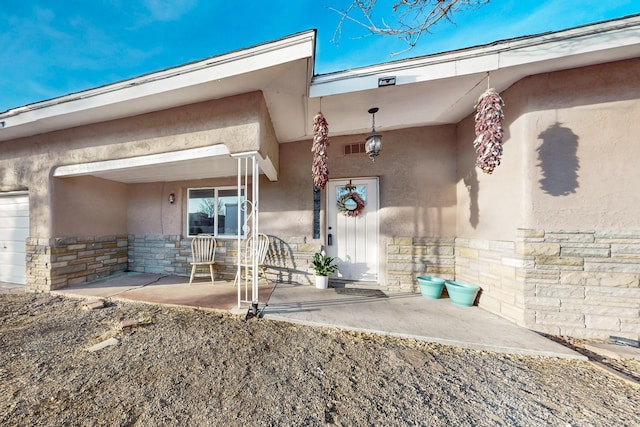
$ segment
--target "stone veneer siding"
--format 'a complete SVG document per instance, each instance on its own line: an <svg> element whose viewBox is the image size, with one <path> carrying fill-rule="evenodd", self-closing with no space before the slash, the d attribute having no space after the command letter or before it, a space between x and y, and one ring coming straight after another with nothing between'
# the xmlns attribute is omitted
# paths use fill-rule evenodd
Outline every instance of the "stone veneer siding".
<svg viewBox="0 0 640 427"><path fill-rule="evenodd" d="M191 239L184 239L179 235L147 234L149 235L128 235L128 255L129 271L143 273L160 274L189 275L191 270L189 262L191 253L190 245Z"/></svg>
<svg viewBox="0 0 640 427"><path fill-rule="evenodd" d="M184 238L179 235L128 235L129 249L128 254L130 271L146 273L163 274L172 274L182 276L189 276L191 271L190 259L191 255L191 238ZM270 247L265 262L268 279L278 283L290 283L313 284L313 275L310 266L313 254L320 249L320 244L307 243L308 239L304 237L293 237L281 239L270 235ZM237 240L217 238L216 259L218 266L215 278L227 280L234 280L236 273L237 249ZM198 276L208 276L208 272L203 269L198 269Z"/></svg>
<svg viewBox="0 0 640 427"><path fill-rule="evenodd" d="M516 253L516 243L511 241L499 241L476 239L456 238L455 275L457 281L480 285L482 289L477 301L479 306L489 311L493 312L524 326L528 326L534 319L531 313L526 310L524 302L524 295L533 296L534 291L526 286L524 274L525 269L530 272L533 265L532 261L526 260Z"/></svg>
<svg viewBox="0 0 640 427"><path fill-rule="evenodd" d="M640 231L560 231L520 230L518 252L533 265L534 270L525 272L527 285L535 290L535 295L525 297L525 304L535 315L535 329L548 333L587 338L606 338L611 335L640 339Z"/></svg>
<svg viewBox="0 0 640 427"><path fill-rule="evenodd" d="M454 279L454 248L455 238L403 237L392 237L386 239L386 255L387 259L386 288L393 290L407 290L419 292L416 277L422 275L438 276L447 279Z"/></svg>
<svg viewBox="0 0 640 427"><path fill-rule="evenodd" d="M483 289L479 299L480 306L532 329L545 333L585 338L606 338L612 335L640 339L640 231L554 231L519 229L516 242L500 242L485 240L456 239L456 279L479 284Z"/></svg>
<svg viewBox="0 0 640 427"><path fill-rule="evenodd" d="M387 259L387 288L394 290L408 290L417 291L416 275L435 275L448 279L454 278L454 238L397 237L387 239L386 245ZM191 238L183 238L179 235L129 235L129 270L137 272L189 276L191 269L189 262ZM321 249L321 244L304 236L280 238L275 236L270 236L270 247L265 262L267 277L272 281L278 283L295 283L309 285L314 283L313 272L310 266L314 253ZM216 258L218 265L216 277L227 280L234 280L236 272L237 239L223 239L217 238ZM199 270L202 274L207 275L207 271Z"/></svg>
<svg viewBox="0 0 640 427"><path fill-rule="evenodd" d="M126 235L111 235L107 236L74 237L46 239L28 238L26 247L27 257L27 289L34 291L48 291L75 285L127 270L127 249L128 243Z"/></svg>

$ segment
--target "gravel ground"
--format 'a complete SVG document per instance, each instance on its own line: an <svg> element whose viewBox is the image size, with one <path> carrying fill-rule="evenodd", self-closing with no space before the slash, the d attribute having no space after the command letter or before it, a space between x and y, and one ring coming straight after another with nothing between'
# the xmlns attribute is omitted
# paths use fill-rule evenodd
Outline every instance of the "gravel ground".
<svg viewBox="0 0 640 427"><path fill-rule="evenodd" d="M367 334L238 317L225 314L131 303L110 303L103 309L83 310L84 301L38 294L0 294L0 425L138 426L177 425L322 425L367 426L371 425L578 426L640 426L640 389L585 362L539 357L511 356ZM119 343L93 352L86 349L112 337ZM122 321L137 320L137 326L122 328Z"/></svg>

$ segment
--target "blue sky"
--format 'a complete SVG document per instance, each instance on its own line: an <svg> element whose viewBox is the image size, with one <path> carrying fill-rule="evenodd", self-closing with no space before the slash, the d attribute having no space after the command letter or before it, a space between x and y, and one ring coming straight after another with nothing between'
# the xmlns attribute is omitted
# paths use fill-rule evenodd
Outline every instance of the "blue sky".
<svg viewBox="0 0 640 427"><path fill-rule="evenodd" d="M318 29L315 73L319 74L477 45L509 38L563 29L579 25L640 13L640 0L492 0L490 4L455 16L455 25L444 21L422 39L416 48L399 56L390 57L391 53L403 50L406 45L394 38L367 35L366 31L354 24L346 23L338 43L332 41L340 16L328 8L345 9L351 0L281 0L236 2L211 0L0 0L0 47L0 112L20 106L91 88L269 41L313 28ZM378 0L377 13L388 18L393 0Z"/></svg>

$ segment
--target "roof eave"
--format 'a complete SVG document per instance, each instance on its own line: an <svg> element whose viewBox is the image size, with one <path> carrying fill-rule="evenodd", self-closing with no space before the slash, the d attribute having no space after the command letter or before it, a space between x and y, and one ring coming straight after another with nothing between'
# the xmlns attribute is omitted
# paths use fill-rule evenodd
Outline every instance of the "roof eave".
<svg viewBox="0 0 640 427"><path fill-rule="evenodd" d="M464 49L421 57L395 61L316 76L312 80L310 94L312 98L348 93L378 88L378 77L389 76L396 76L395 85L400 85L495 71L511 67L519 67L566 58L570 56L588 55L609 50L613 55L591 55L591 59L580 62L580 66L626 59L637 56L637 50L623 48L640 46L640 15L632 15L625 18L578 27L562 31L515 38ZM563 67L554 68L550 63L548 71L555 71Z"/></svg>
<svg viewBox="0 0 640 427"><path fill-rule="evenodd" d="M188 88L254 73L273 67L303 59L309 61L313 67L316 30L311 30L270 42L232 52L111 84L12 109L0 114L0 140L4 140L33 135L40 133L115 119L120 117L141 114L218 97L215 90L205 94L200 91L187 92ZM240 87L237 93L255 90L252 86L244 90ZM168 93L180 94L184 96L167 97ZM224 92L223 96L233 95Z"/></svg>

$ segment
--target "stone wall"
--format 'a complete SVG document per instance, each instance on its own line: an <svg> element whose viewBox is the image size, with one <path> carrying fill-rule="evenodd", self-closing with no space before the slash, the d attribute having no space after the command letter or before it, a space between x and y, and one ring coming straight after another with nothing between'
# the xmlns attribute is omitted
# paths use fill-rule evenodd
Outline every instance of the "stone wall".
<svg viewBox="0 0 640 427"><path fill-rule="evenodd" d="M534 330L555 335L604 339L612 335L640 339L640 232L616 231L552 231L519 229L515 242L456 238L456 279L480 285L482 289L478 302L481 307Z"/></svg>
<svg viewBox="0 0 640 427"><path fill-rule="evenodd" d="M454 279L454 248L455 238L403 237L392 237L386 239L386 256L387 260L386 269L386 288L394 290L407 290L418 292L416 277L420 275L428 275L441 277L445 279Z"/></svg>
<svg viewBox="0 0 640 427"><path fill-rule="evenodd" d="M30 291L45 291L58 289L94 280L118 272L127 270L127 236L111 235L107 236L97 236L45 239L27 238L27 286Z"/></svg>
<svg viewBox="0 0 640 427"><path fill-rule="evenodd" d="M280 238L269 234L270 247L265 260L267 278L274 283L292 283L310 285L314 284L313 272L311 265L313 254L319 250L321 245L303 236L299 237L288 237ZM236 276L237 245L236 240L228 240L224 242L224 253L221 258L225 268L219 273L231 280Z"/></svg>
<svg viewBox="0 0 640 427"><path fill-rule="evenodd" d="M606 338L612 335L639 340L640 336L640 231L559 231L519 230L518 253L531 264L531 268L525 271L526 285L533 291L525 296L525 304L535 317L531 327L542 332L586 338Z"/></svg>
<svg viewBox="0 0 640 427"><path fill-rule="evenodd" d="M182 276L189 276L191 271L190 259L191 255L191 238L183 238L179 235L128 235L129 247L128 254L130 271L159 274L170 274ZM270 247L265 262L268 279L278 283L290 283L313 284L313 277L310 266L314 253L320 248L320 244L307 244L307 237L294 237L282 239L270 235ZM217 246L215 259L217 263L216 278L227 280L234 280L236 274L237 252L237 239L216 239ZM203 275L205 271L199 270Z"/></svg>
<svg viewBox="0 0 640 427"><path fill-rule="evenodd" d="M435 275L449 279L454 278L454 238L394 237L387 240L386 249L387 263L387 288L394 290L406 290L417 291L416 275ZM190 274L190 239L184 239L179 235L129 235L129 271L186 276ZM275 236L270 236L270 247L265 261L267 277L275 283L293 283L310 285L314 283L313 272L310 266L314 253L320 250L321 244L304 236L279 238ZM216 259L217 263L217 277L227 280L233 280L236 273L237 241L233 239L217 239Z"/></svg>
<svg viewBox="0 0 640 427"><path fill-rule="evenodd" d="M456 238L455 272L456 280L469 283L480 285L482 289L478 298L478 305L487 310L509 319L523 326L529 325L533 318L524 305L524 295L533 295L532 290L527 287L524 275L533 265L530 260L526 260L520 255L516 254L516 244L511 241L475 239Z"/></svg>
<svg viewBox="0 0 640 427"><path fill-rule="evenodd" d="M28 290L35 291L46 291L57 288L51 288L51 247L49 239L41 239L28 237L26 241L26 285Z"/></svg>
<svg viewBox="0 0 640 427"><path fill-rule="evenodd" d="M128 235L128 262L130 271L142 273L162 274L189 275L191 268L189 262L191 252L190 245L191 239L182 239L180 235L145 234L147 235Z"/></svg>

